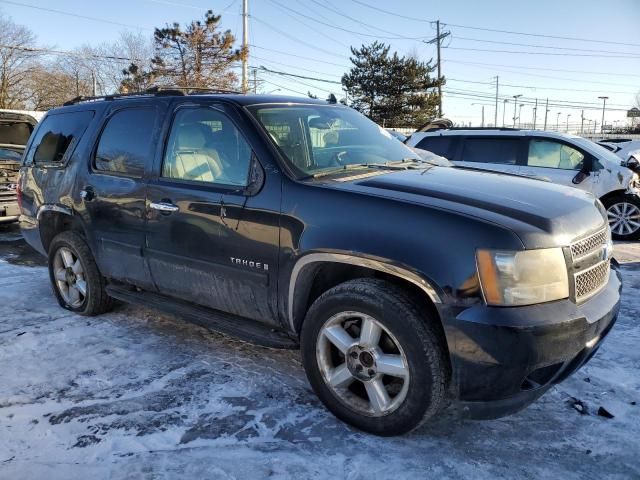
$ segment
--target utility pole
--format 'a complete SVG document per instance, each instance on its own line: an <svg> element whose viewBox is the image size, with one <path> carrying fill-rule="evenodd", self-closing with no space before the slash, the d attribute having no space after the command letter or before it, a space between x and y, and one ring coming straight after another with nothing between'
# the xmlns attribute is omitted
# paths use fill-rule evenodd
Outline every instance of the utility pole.
<svg viewBox="0 0 640 480"><path fill-rule="evenodd" d="M481 127L484 127L485 125L485 118L484 114L485 112L485 108L483 104L482 106L482 116Z"/></svg>
<svg viewBox="0 0 640 480"><path fill-rule="evenodd" d="M496 83L495 104L495 109L494 128L498 128L497 120L498 118L498 103L499 83L499 78L500 77L496 76Z"/></svg>
<svg viewBox="0 0 640 480"><path fill-rule="evenodd" d="M537 115L538 101L536 97L535 105L533 111L533 130L535 130L536 129Z"/></svg>
<svg viewBox="0 0 640 480"><path fill-rule="evenodd" d="M606 100L610 97L606 96L599 96L598 98L603 100L602 122L601 125L601 134L604 134L605 114L605 112Z"/></svg>
<svg viewBox="0 0 640 480"><path fill-rule="evenodd" d="M514 105L513 124L513 128L515 128L516 122L517 101L518 98L522 96L522 94L517 94L519 95L513 95L514 101Z"/></svg>
<svg viewBox="0 0 640 480"><path fill-rule="evenodd" d="M556 131L559 131L559 118L561 114L561 112L558 112L557 115L557 120Z"/></svg>
<svg viewBox="0 0 640 480"><path fill-rule="evenodd" d="M96 75L94 70L91 71L92 79L92 93L94 97L97 96L97 86Z"/></svg>
<svg viewBox="0 0 640 480"><path fill-rule="evenodd" d="M569 131L569 119L571 115L572 114L567 114L566 123L566 133L570 132Z"/></svg>
<svg viewBox="0 0 640 480"><path fill-rule="evenodd" d="M243 93L247 93L249 88L248 87L248 0L243 0L243 11L242 15L243 19L243 45L242 68L242 89Z"/></svg>
<svg viewBox="0 0 640 480"><path fill-rule="evenodd" d="M581 123L580 132L581 136L583 134L584 126L584 110L582 110L581 113Z"/></svg>
<svg viewBox="0 0 640 480"><path fill-rule="evenodd" d="M437 63L438 85L438 98L439 102L438 107L438 114L441 118L443 114L442 103L442 91L441 84L442 80L441 53L441 44L443 39L450 35L450 32L443 32L441 35L440 26L440 22L438 19L436 22L436 36L435 38L425 42L425 43L430 44L437 44Z"/></svg>
<svg viewBox="0 0 640 480"><path fill-rule="evenodd" d="M253 84L254 94L257 94L257 88L258 84L257 77L257 69L253 69L252 74L253 72Z"/></svg>
<svg viewBox="0 0 640 480"><path fill-rule="evenodd" d="M542 129L546 131L547 127L547 120L549 111L548 106L548 99L547 97L546 103L545 112L544 129Z"/></svg>

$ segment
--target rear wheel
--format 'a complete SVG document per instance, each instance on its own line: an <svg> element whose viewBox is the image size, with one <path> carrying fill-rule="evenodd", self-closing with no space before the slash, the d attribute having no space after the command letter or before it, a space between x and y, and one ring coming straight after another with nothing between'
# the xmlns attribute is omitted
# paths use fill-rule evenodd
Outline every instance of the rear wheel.
<svg viewBox="0 0 640 480"><path fill-rule="evenodd" d="M374 279L363 279L346 282L333 288L315 301L308 313L303 326L301 346L304 366L314 391L330 410L340 419L358 428L375 434L387 436L405 433L415 428L439 411L443 404L447 369L442 338L401 289L383 281Z"/></svg>
<svg viewBox="0 0 640 480"><path fill-rule="evenodd" d="M105 290L105 281L100 273L87 244L80 236L69 230L56 236L51 243L48 258L49 273L54 292L59 303L62 307L82 315L92 316L106 312L111 308L112 302Z"/></svg>
<svg viewBox="0 0 640 480"><path fill-rule="evenodd" d="M609 199L604 203L607 210L608 221L610 226L613 238L620 240L634 240L640 238L640 199L632 195L626 195L622 194Z"/></svg>

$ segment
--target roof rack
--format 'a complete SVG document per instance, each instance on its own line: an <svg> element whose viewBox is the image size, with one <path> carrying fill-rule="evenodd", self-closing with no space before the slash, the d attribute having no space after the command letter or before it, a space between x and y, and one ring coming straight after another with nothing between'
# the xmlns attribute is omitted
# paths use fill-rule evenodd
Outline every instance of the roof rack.
<svg viewBox="0 0 640 480"><path fill-rule="evenodd" d="M520 128L504 127L452 127L450 128L445 129L448 130L489 130L510 131L518 131L522 130Z"/></svg>
<svg viewBox="0 0 640 480"><path fill-rule="evenodd" d="M96 96L78 96L63 103L63 106L68 106L80 103L96 101L109 101L124 98L130 98L156 96L181 96L207 93L212 94L240 94L240 91L198 87L173 87L152 87L144 91L116 94Z"/></svg>

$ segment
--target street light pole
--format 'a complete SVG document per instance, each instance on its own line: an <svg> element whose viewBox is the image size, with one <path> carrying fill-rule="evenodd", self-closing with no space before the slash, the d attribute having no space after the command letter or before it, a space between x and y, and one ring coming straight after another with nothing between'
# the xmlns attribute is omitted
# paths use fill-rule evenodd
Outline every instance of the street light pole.
<svg viewBox="0 0 640 480"><path fill-rule="evenodd" d="M544 128L542 129L546 131L547 127L547 117L550 110L549 111L548 104L548 97L546 101L545 113Z"/></svg>
<svg viewBox="0 0 640 480"><path fill-rule="evenodd" d="M504 99L503 104L503 113L502 126L504 129L505 125L505 120L506 104L508 103L508 99Z"/></svg>
<svg viewBox="0 0 640 480"><path fill-rule="evenodd" d="M598 98L603 100L602 122L601 125L601 134L604 134L604 128L605 116L605 112L606 100L610 97L604 96L599 96Z"/></svg>
<svg viewBox="0 0 640 480"><path fill-rule="evenodd" d="M558 112L557 115L557 120L556 131L559 131L559 118L561 114L561 112Z"/></svg>
<svg viewBox="0 0 640 480"><path fill-rule="evenodd" d="M522 127L521 126L521 115L522 107L525 105L523 104L519 104L518 117L518 128Z"/></svg>
<svg viewBox="0 0 640 480"><path fill-rule="evenodd" d="M513 128L515 128L516 116L517 102L518 98L522 96L522 94L517 94L519 95L513 95L514 101L514 105L513 124Z"/></svg>
<svg viewBox="0 0 640 480"><path fill-rule="evenodd" d="M535 130L536 129L537 115L538 101L536 97L535 105L533 111L533 130Z"/></svg>
<svg viewBox="0 0 640 480"><path fill-rule="evenodd" d="M569 131L569 119L571 115L572 114L567 114L566 123L566 133L570 132Z"/></svg>

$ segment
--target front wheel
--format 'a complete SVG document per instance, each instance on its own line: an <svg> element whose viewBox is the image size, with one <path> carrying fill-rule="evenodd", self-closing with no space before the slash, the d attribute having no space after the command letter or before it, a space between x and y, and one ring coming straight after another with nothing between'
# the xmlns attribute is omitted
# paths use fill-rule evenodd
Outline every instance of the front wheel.
<svg viewBox="0 0 640 480"><path fill-rule="evenodd" d="M433 319L425 318L402 290L386 282L375 279L361 279L343 283L329 290L314 302L307 315L302 329L301 346L304 367L314 391L332 413L342 420L364 431L385 436L403 434L417 427L439 411L444 402L447 366L444 354L443 340L431 323Z"/></svg>
<svg viewBox="0 0 640 480"><path fill-rule="evenodd" d="M607 212L608 220L611 230L613 238L617 240L635 240L640 238L640 199L632 195L621 194L609 199L604 202Z"/></svg>

